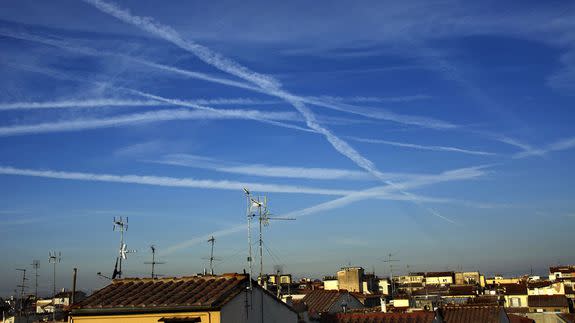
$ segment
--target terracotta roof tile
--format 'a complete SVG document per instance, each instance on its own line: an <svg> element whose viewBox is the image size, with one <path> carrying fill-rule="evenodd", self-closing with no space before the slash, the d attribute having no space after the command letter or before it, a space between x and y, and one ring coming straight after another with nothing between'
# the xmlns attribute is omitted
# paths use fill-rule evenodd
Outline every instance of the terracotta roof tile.
<svg viewBox="0 0 575 323"><path fill-rule="evenodd" d="M528 298L528 306L531 307L569 307L568 299L563 295L529 295Z"/></svg>
<svg viewBox="0 0 575 323"><path fill-rule="evenodd" d="M535 321L534 320L527 317L522 316L513 314L508 314L508 315L510 322L511 323L535 323Z"/></svg>
<svg viewBox="0 0 575 323"><path fill-rule="evenodd" d="M503 307L493 306L467 306L461 307L458 306L454 307L445 307L442 312L445 323L500 323L500 316L503 310Z"/></svg>
<svg viewBox="0 0 575 323"><path fill-rule="evenodd" d="M318 313L322 313L327 312L334 303L339 299L341 295L349 295L349 297L355 297L346 291L328 290L314 290L304 296L301 301L305 303L308 307L311 312Z"/></svg>
<svg viewBox="0 0 575 323"><path fill-rule="evenodd" d="M432 323L435 317L435 312L422 312L404 313L381 313L383 312L375 313L340 313L322 318L322 322L339 323Z"/></svg>
<svg viewBox="0 0 575 323"><path fill-rule="evenodd" d="M176 278L146 279L131 278L115 280L110 284L74 306L75 310L99 309L154 308L192 308L203 307L216 308L224 305L243 290L249 279L244 275L228 275L224 276L199 276Z"/></svg>

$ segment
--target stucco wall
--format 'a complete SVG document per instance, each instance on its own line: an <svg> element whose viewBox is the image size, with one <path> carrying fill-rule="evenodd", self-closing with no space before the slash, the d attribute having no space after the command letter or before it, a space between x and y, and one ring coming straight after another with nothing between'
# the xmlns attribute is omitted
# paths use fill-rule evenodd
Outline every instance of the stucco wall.
<svg viewBox="0 0 575 323"><path fill-rule="evenodd" d="M220 323L220 316L219 312L190 312L188 313L174 313L152 314L124 315L98 316L75 316L69 319L69 323L116 323L120 322L124 323L158 323L158 320L164 317L197 317L201 318L201 323Z"/></svg>
<svg viewBox="0 0 575 323"><path fill-rule="evenodd" d="M222 308L221 315L221 323L262 323L262 314L264 323L297 323L297 314L289 309L283 302L274 299L269 295L254 286L253 294L244 292L237 296ZM246 299L248 304L252 304L247 309L246 307ZM263 314L262 311L262 295L263 297Z"/></svg>

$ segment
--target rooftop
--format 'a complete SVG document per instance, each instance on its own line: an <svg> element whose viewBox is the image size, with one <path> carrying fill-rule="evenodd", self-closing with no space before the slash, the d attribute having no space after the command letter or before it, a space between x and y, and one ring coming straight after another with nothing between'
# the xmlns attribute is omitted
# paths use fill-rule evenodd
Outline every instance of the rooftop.
<svg viewBox="0 0 575 323"><path fill-rule="evenodd" d="M418 323L432 323L435 317L435 312L428 312L420 311L422 312L406 313L384 313L380 312L376 313L340 313L328 316L323 319L322 322L345 323Z"/></svg>
<svg viewBox="0 0 575 323"><path fill-rule="evenodd" d="M529 295L528 298L528 306L531 307L569 307L568 299L563 295Z"/></svg>
<svg viewBox="0 0 575 323"><path fill-rule="evenodd" d="M196 276L176 278L162 278L158 279L144 278L130 278L114 280L111 284L96 292L86 299L78 303L73 307L73 311L77 314L92 312L96 310L100 312L145 312L163 309L183 310L214 309L220 308L245 289L248 279L247 275L233 274L218 276Z"/></svg>

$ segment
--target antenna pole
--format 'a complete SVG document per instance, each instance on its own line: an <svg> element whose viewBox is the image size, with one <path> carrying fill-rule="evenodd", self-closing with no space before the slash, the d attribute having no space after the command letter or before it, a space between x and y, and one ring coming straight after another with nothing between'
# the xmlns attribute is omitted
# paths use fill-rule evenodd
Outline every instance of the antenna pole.
<svg viewBox="0 0 575 323"><path fill-rule="evenodd" d="M245 188L244 187L245 196L246 194L247 207L246 212L248 224L248 256L247 261L248 259L249 273L249 286L250 292L253 288L252 283L252 277L253 273L252 262L252 253L251 230L251 224L252 220L251 207L251 194L249 190Z"/></svg>
<svg viewBox="0 0 575 323"><path fill-rule="evenodd" d="M383 261L383 262L387 262L389 265L390 279L391 295L393 298L394 294L394 290L393 271L393 262L397 262L400 260L396 259L392 259L393 254L389 253L388 255L388 259Z"/></svg>
<svg viewBox="0 0 575 323"><path fill-rule="evenodd" d="M260 285L265 289L267 289L267 283L264 282L263 271L263 241L262 224L263 220L262 215L262 208L261 204L258 204L259 227L259 242L260 272L259 276L260 278Z"/></svg>
<svg viewBox="0 0 575 323"><path fill-rule="evenodd" d="M214 247L215 239L212 235L211 238L207 241L211 243L210 263L210 274L213 275L214 275L214 268L213 264L214 258Z"/></svg>
<svg viewBox="0 0 575 323"><path fill-rule="evenodd" d="M158 276L155 272L155 265L161 264L165 264L165 262L160 262L155 260L156 247L155 245L151 245L150 247L152 254L152 261L150 262L144 262L144 264L150 264L151 266L151 278L154 279L158 277Z"/></svg>
<svg viewBox="0 0 575 323"><path fill-rule="evenodd" d="M33 260L32 266L35 272L35 299L39 298L38 297L38 278L39 276L38 271L40 264L39 260Z"/></svg>
<svg viewBox="0 0 575 323"><path fill-rule="evenodd" d="M56 288L56 264L60 262L61 262L61 254L60 252L56 253L55 251L51 251L49 254L49 263L53 263L53 289L52 304L54 308L53 315L53 320L55 323L56 319L56 306L55 302Z"/></svg>
<svg viewBox="0 0 575 323"><path fill-rule="evenodd" d="M18 285L16 286L21 288L20 293L20 301L19 314L21 317L24 309L24 291L26 286L25 283L27 279L26 276L26 269L19 269L18 267L17 271L21 271L22 273L22 281L21 285Z"/></svg>

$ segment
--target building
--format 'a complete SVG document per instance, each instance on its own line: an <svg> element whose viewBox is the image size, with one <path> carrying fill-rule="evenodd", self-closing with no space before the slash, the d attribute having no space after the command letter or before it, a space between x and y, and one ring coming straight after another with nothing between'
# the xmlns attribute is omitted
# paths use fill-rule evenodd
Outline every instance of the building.
<svg viewBox="0 0 575 323"><path fill-rule="evenodd" d="M378 282L378 287L379 293L385 295L389 295L390 285L388 278L380 278Z"/></svg>
<svg viewBox="0 0 575 323"><path fill-rule="evenodd" d="M563 282L559 281L534 281L527 284L528 291L528 295L565 295L565 286Z"/></svg>
<svg viewBox="0 0 575 323"><path fill-rule="evenodd" d="M565 266L556 266L550 267L549 272L549 280L553 281L559 279L563 279L575 281L575 265L569 265Z"/></svg>
<svg viewBox="0 0 575 323"><path fill-rule="evenodd" d="M507 308L528 308L528 294L527 287L524 283L502 284L497 287L497 293L504 295L504 306Z"/></svg>
<svg viewBox="0 0 575 323"><path fill-rule="evenodd" d="M508 284L517 284L523 281L525 279L520 277L505 278L502 276L493 276L495 277L485 279L485 284L487 285Z"/></svg>
<svg viewBox="0 0 575 323"><path fill-rule="evenodd" d="M456 272L455 275L455 284L460 285L477 285L483 287L485 286L485 280L484 276L479 273L478 271L473 271L475 272Z"/></svg>
<svg viewBox="0 0 575 323"><path fill-rule="evenodd" d="M346 290L352 292L358 292L363 293L363 285L364 269L361 267L344 267L339 271L337 273L338 287L342 290Z"/></svg>
<svg viewBox="0 0 575 323"><path fill-rule="evenodd" d="M339 285L338 280L336 276L325 276L323 280L323 285L325 290L339 290Z"/></svg>
<svg viewBox="0 0 575 323"><path fill-rule="evenodd" d="M146 279L131 278L115 280L108 286L96 292L86 299L72 306L70 322L79 323L106 323L110 322L141 323L173 322L187 323L191 322L212 323L241 322L260 323L264 322L293 323L297 322L297 313L289 306L253 282L253 288L249 291L249 279L247 275L233 274L227 274L219 276L197 276L177 278Z"/></svg>
<svg viewBox="0 0 575 323"><path fill-rule="evenodd" d="M529 312L541 312L564 313L569 313L569 306L568 299L563 295L529 295L528 300Z"/></svg>
<svg viewBox="0 0 575 323"><path fill-rule="evenodd" d="M454 272L428 272L425 277L425 284L428 285L446 285L453 284L454 282Z"/></svg>
<svg viewBox="0 0 575 323"><path fill-rule="evenodd" d="M399 284L423 284L425 281L425 274L421 272L416 272L414 273L410 273L407 275L398 276L394 277L394 280Z"/></svg>
<svg viewBox="0 0 575 323"><path fill-rule="evenodd" d="M405 322L416 323L444 323L441 319L437 318L435 312L418 311L420 312L408 313L384 313L380 312L368 313L341 313L330 315L326 315L321 322L330 323L401 323Z"/></svg>
<svg viewBox="0 0 575 323"><path fill-rule="evenodd" d="M310 318L320 318L325 315L349 311L350 310L364 308L363 304L354 296L350 293L346 291L322 290L314 290L309 293L300 301L307 306Z"/></svg>

